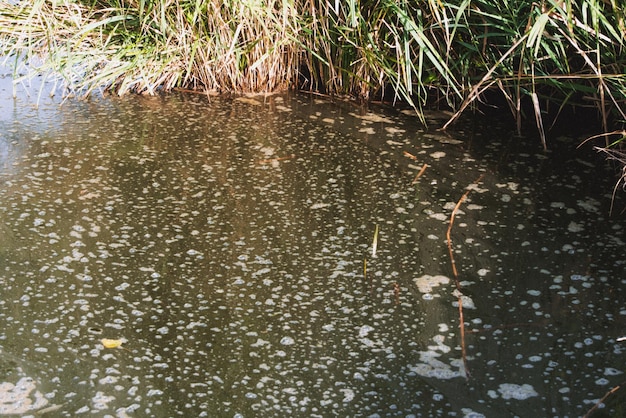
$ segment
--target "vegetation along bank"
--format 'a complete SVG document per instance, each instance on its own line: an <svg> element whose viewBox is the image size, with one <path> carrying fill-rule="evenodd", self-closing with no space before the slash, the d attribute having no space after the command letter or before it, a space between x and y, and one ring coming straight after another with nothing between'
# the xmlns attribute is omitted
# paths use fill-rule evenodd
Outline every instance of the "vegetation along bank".
<svg viewBox="0 0 626 418"><path fill-rule="evenodd" d="M419 1L401 0L233 0L223 1L159 0L37 0L0 3L0 52L14 62L15 78L54 74L61 76L68 91L86 96L101 88L121 94L131 92L151 94L178 88L224 93L270 92L288 89L305 89L333 95L347 95L366 103L373 100L400 100L411 105L421 119L424 107L438 106L453 111L447 126L466 110L495 101L508 108L520 131L524 118L535 124L544 149L549 145L546 133L564 110L580 109L596 111L600 136L592 139L601 151L626 166L624 146L626 113L626 7L621 0L423 0ZM626 185L626 167L618 185Z"/></svg>

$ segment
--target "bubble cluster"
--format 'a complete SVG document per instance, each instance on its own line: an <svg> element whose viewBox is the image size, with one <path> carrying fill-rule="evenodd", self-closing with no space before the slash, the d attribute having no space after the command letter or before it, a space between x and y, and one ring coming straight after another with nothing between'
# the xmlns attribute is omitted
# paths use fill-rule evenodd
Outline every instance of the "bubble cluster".
<svg viewBox="0 0 626 418"><path fill-rule="evenodd" d="M40 410L48 405L49 403L44 394L39 391L33 378L27 377L21 377L15 384L10 382L4 382L0 383L0 415L22 415Z"/></svg>

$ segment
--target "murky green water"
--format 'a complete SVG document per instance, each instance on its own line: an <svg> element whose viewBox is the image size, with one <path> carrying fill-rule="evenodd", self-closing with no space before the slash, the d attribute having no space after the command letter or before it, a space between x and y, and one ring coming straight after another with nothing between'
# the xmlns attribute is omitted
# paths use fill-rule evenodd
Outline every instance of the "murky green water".
<svg viewBox="0 0 626 418"><path fill-rule="evenodd" d="M581 416L624 377L626 324L623 216L608 217L613 177L605 165L590 163L589 154L564 155L506 149L514 140L508 132L491 127L484 137L466 132L448 136L425 132L402 115L379 116L298 96L237 101L176 94L166 98L135 97L50 104L35 110L26 100L4 100L0 131L0 412L53 416L399 416ZM463 296L457 293L445 236L453 208L469 186L470 193L457 212L451 236ZM624 394L616 393L601 410L615 417L624 412ZM458 298L462 299L468 371L464 368L459 327ZM101 339L122 340L121 348L105 348Z"/></svg>

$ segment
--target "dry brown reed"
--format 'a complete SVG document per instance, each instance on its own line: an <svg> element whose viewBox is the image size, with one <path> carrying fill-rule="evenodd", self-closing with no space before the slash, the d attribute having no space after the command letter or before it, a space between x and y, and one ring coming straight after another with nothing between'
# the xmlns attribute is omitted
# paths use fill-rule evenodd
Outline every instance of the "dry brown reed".
<svg viewBox="0 0 626 418"><path fill-rule="evenodd" d="M468 365L467 358L467 351L465 337L465 326L462 297L462 287L459 279L459 275L456 266L452 244L451 233L456 214L463 202L468 196L471 190L472 189L468 189L457 202L451 213L448 227L446 233L446 239L453 275L455 282L459 316L459 326L461 343L462 359L467 380L471 376ZM473 184L478 184L484 175L481 175L475 180Z"/></svg>

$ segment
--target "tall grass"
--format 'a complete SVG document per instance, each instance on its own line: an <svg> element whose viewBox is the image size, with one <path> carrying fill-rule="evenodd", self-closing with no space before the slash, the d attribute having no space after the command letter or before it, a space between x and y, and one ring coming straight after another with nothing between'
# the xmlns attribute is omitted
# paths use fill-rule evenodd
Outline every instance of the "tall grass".
<svg viewBox="0 0 626 418"><path fill-rule="evenodd" d="M272 91L286 87L294 78L298 54L285 32L293 33L298 29L291 26L296 16L294 9L287 2L273 1L266 2L238 1L224 3L219 1L197 2L171 0L160 2L133 0L80 2L39 0L11 6L3 3L0 33L4 54L22 58L24 63L35 57L42 57L43 63L37 71L53 71L62 75L71 90L87 94L101 87L123 94L129 92L148 93L180 87L239 92Z"/></svg>
<svg viewBox="0 0 626 418"><path fill-rule="evenodd" d="M0 2L0 52L15 59L16 70L25 62L38 62L27 74L52 72L61 75L69 89L86 95L101 87L122 94L129 92L148 93L180 87L223 92L267 92L290 88L308 88L331 94L348 94L364 101L382 98L409 102L420 116L422 107L436 103L456 112L448 123L453 123L467 108L497 95L503 97L520 129L523 118L533 119L546 147L546 130L555 120L546 120L547 110L580 107L595 107L606 131L612 122L626 122L626 55L625 51L626 7L619 0L540 0L536 1L484 0L230 0L226 1L174 0L34 0L15 3Z"/></svg>
<svg viewBox="0 0 626 418"><path fill-rule="evenodd" d="M480 54L473 56L484 58L480 80L471 84L471 90L459 108L457 115L470 103L480 98L482 92L495 88L501 92L519 125L523 118L523 100L530 101L539 132L545 148L544 111L551 106L561 109L566 105L596 107L600 115L604 128L608 129L610 111L619 120L626 120L625 94L626 78L623 68L626 64L624 19L626 9L615 1L549 1L539 3L521 2L498 2L498 8L483 7L476 13L479 18L471 27L482 24L485 29Z"/></svg>

